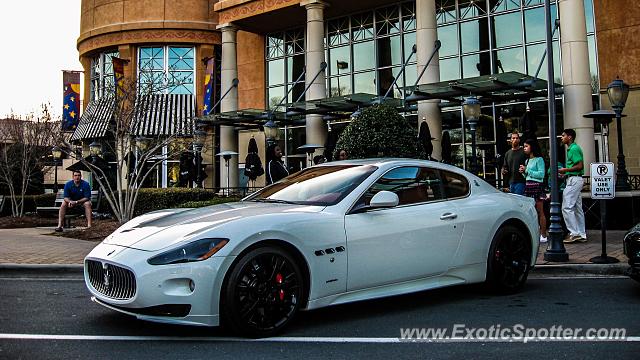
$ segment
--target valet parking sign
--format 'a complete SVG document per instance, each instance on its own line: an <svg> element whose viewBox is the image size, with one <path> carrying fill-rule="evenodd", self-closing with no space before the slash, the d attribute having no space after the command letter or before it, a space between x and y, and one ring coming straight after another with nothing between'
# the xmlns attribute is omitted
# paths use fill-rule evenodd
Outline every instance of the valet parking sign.
<svg viewBox="0 0 640 360"><path fill-rule="evenodd" d="M615 193L614 164L609 162L604 163L590 163L591 175L591 199L611 199L615 198Z"/></svg>

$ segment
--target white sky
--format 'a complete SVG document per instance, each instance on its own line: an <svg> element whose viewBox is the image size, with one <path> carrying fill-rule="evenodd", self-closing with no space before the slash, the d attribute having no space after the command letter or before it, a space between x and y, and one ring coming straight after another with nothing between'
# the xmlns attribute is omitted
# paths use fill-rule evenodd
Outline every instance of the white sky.
<svg viewBox="0 0 640 360"><path fill-rule="evenodd" d="M61 116L63 103L62 70L82 70L76 45L80 29L80 14L81 0L20 0L14 1L0 0L0 45L2 49L0 56L0 118L10 114L12 109L17 115L25 115L33 111L39 111L41 104L50 102L52 114L57 117Z"/></svg>

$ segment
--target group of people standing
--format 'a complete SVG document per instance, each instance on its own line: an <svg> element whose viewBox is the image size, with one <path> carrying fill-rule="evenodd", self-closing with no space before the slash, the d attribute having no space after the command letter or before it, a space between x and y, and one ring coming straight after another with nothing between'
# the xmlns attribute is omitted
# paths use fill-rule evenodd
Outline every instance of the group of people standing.
<svg viewBox="0 0 640 360"><path fill-rule="evenodd" d="M515 130L511 135L511 148L505 155L505 163L501 173L509 178L509 192L516 194L531 197L536 201L535 205L538 215L540 234L540 242L547 242L548 233L546 216L544 212L544 203L548 198L544 183L545 175L551 172L545 170L545 164L539 144L536 139L526 139L523 146L520 146L520 134ZM573 129L564 129L561 136L562 144L567 146L566 167L558 162L558 174L562 192L562 213L568 233L567 237L563 240L565 243L586 242L585 218L582 208L581 190L584 184L584 159L582 150L575 142L576 134Z"/></svg>

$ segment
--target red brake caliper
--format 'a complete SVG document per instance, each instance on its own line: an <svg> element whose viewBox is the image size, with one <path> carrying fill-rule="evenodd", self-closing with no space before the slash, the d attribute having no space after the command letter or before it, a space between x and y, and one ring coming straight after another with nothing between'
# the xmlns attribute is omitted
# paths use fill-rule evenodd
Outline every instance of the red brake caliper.
<svg viewBox="0 0 640 360"><path fill-rule="evenodd" d="M283 276L279 273L278 273L275 278L277 284L281 285L283 281ZM279 292L279 297L280 301L284 301L285 293L284 295L284 290L280 289Z"/></svg>

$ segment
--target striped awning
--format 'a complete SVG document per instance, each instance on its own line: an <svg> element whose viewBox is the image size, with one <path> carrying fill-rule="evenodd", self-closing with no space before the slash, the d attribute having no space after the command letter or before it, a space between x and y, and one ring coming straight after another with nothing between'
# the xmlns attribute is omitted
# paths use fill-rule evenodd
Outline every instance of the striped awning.
<svg viewBox="0 0 640 360"><path fill-rule="evenodd" d="M114 108L114 97L103 97L99 99L91 101L87 106L80 119L79 123L74 132L70 140L73 141L87 139L104 137L112 120Z"/></svg>
<svg viewBox="0 0 640 360"><path fill-rule="evenodd" d="M146 95L139 97L136 106L136 119L133 123L132 134L138 136L179 135L184 135L189 136L193 134L194 127L195 107L195 100L193 94L157 94L153 95Z"/></svg>

